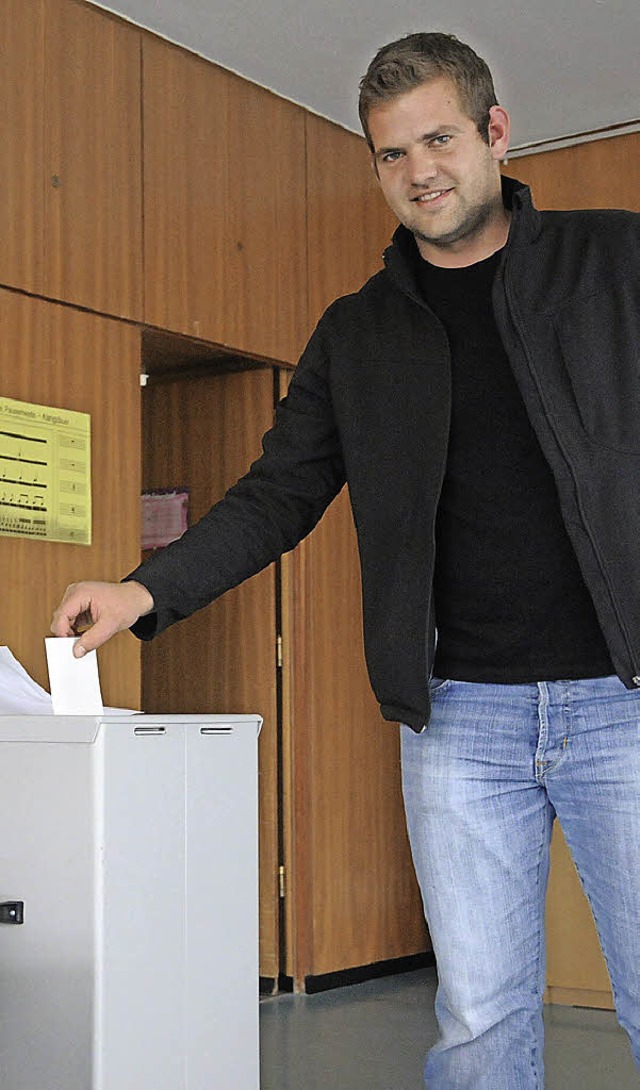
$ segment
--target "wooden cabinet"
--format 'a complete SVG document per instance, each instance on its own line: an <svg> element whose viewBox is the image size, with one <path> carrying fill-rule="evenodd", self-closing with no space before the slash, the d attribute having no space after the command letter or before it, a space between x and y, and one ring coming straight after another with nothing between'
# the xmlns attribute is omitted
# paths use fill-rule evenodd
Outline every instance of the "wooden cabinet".
<svg viewBox="0 0 640 1090"><path fill-rule="evenodd" d="M306 295L304 117L301 109L205 61L150 36L144 38L145 259L146 321L150 324L233 347L243 353L285 361L296 360L306 335Z"/></svg>
<svg viewBox="0 0 640 1090"><path fill-rule="evenodd" d="M3 41L6 52L7 92L0 117L0 153L6 194L1 213L3 245L0 260L0 283L99 311L129 318L142 318L142 214L141 205L140 34L132 27L73 0L7 0L3 6Z"/></svg>
<svg viewBox="0 0 640 1090"><path fill-rule="evenodd" d="M67 0L46 0L45 7L45 231L44 294L116 316L142 319L142 231L140 81L140 33L135 28L85 5Z"/></svg>
<svg viewBox="0 0 640 1090"><path fill-rule="evenodd" d="M2 289L0 293L0 370L4 397L91 413L92 444L93 543L91 547L0 536L1 569L4 575L0 621L0 643L7 645L39 683L48 688L43 639L49 634L50 615L68 583L83 577L117 579L136 564L140 529L139 333L129 325ZM128 633L99 652L104 701L119 706L139 707L139 645Z"/></svg>
<svg viewBox="0 0 640 1090"><path fill-rule="evenodd" d="M145 267L145 320L148 324L221 343L226 342L225 287L226 220L228 201L227 175L228 153L226 138L229 76L221 69L181 49L175 48L150 35L143 35L143 67Z"/></svg>
<svg viewBox="0 0 640 1090"><path fill-rule="evenodd" d="M229 86L228 150L229 160L229 236L227 264L229 343L247 352L285 362L296 363L307 338L307 269L305 191L305 112L299 107L245 80L233 76Z"/></svg>

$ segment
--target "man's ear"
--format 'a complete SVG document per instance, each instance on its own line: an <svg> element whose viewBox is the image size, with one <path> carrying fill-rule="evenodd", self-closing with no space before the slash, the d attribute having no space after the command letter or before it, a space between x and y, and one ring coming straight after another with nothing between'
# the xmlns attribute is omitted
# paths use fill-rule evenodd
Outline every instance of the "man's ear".
<svg viewBox="0 0 640 1090"><path fill-rule="evenodd" d="M488 141L492 156L497 161L501 161L506 157L509 145L510 135L510 119L509 115L505 109L498 105L495 105L490 108L490 117L488 131Z"/></svg>

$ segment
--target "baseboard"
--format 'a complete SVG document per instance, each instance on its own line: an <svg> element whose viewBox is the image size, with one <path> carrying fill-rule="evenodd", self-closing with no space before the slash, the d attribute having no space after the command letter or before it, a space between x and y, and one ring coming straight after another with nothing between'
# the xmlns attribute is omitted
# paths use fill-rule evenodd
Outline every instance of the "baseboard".
<svg viewBox="0 0 640 1090"><path fill-rule="evenodd" d="M424 968L435 966L435 957L432 950L414 955L382 961L363 966L359 966L325 974L305 976L305 993L311 994L364 982L372 979L414 971Z"/></svg>

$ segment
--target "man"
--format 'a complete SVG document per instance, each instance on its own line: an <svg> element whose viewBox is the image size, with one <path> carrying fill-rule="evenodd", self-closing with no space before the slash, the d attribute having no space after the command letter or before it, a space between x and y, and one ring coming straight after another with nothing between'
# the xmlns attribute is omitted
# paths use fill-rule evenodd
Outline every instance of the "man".
<svg viewBox="0 0 640 1090"><path fill-rule="evenodd" d="M497 101L488 67L469 47L444 34L413 34L378 51L361 84L360 111L376 174L387 202L401 221L381 271L357 293L331 305L310 341L258 461L196 527L117 586L83 583L70 587L52 622L56 635L72 635L83 613L92 625L78 643L79 654L128 626L147 639L265 566L309 532L347 479L361 551L366 659L384 717L402 722L403 789L412 849L438 965L436 1010L442 1035L426 1060L425 1081L431 1090L536 1090L543 1086L544 903L552 822L557 812L591 903L611 976L618 1014L640 1067L640 525L636 477L640 440L638 252L640 217L624 212L538 213L525 186L499 177L509 138L509 117Z"/></svg>

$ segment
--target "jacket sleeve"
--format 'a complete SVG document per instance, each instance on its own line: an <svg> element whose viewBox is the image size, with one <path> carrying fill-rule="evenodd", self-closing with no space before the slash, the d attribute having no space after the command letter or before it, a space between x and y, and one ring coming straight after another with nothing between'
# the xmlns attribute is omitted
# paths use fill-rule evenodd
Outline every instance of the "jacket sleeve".
<svg viewBox="0 0 640 1090"><path fill-rule="evenodd" d="M312 530L345 481L344 464L333 412L327 376L328 363L321 323L312 337L294 375L287 394L276 410L274 427L262 438L263 453L248 471L204 517L175 542L160 551L125 578L140 581L154 597L155 611L137 622L131 630L141 639L150 639L175 622L186 617L256 573L300 542Z"/></svg>

